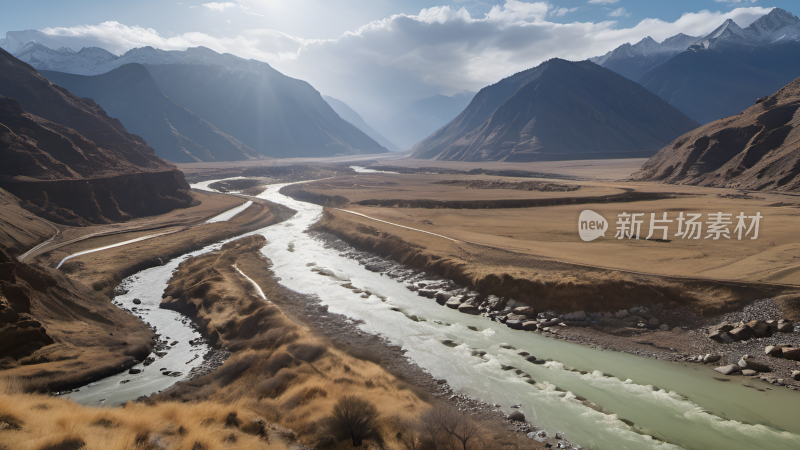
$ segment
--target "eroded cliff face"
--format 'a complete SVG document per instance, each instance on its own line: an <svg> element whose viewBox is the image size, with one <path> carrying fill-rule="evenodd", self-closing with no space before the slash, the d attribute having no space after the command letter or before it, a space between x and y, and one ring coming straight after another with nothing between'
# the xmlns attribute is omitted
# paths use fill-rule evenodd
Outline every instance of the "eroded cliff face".
<svg viewBox="0 0 800 450"><path fill-rule="evenodd" d="M0 169L0 186L20 198L28 210L57 223L78 226L127 220L138 217L165 213L173 209L191 206L194 201L187 182L175 167L158 158L142 139L129 133L114 119L109 118L102 109L88 99L79 99L44 79L31 68L0 53L0 157L3 163ZM20 95L19 99L3 96L9 93ZM38 110L48 117L36 115L30 110Z"/></svg>
<svg viewBox="0 0 800 450"><path fill-rule="evenodd" d="M708 124L680 137L653 156L633 178L637 180L660 181L668 183L761 190L797 191L800 187L800 115L800 78L780 90L773 95L759 100L755 105L737 115Z"/></svg>
<svg viewBox="0 0 800 450"><path fill-rule="evenodd" d="M151 352L153 332L136 317L114 306L106 296L58 271L19 262L8 255L5 249L0 248L0 376L25 378L37 389L56 390L75 387L120 371L147 356Z"/></svg>
<svg viewBox="0 0 800 450"><path fill-rule="evenodd" d="M34 213L53 222L73 226L83 226L129 220L138 217L163 214L177 208L186 208L197 203L190 193L190 189L181 172L177 169L163 172L146 172L98 178L43 181L37 180L29 181L0 179L0 186L23 200L20 205Z"/></svg>

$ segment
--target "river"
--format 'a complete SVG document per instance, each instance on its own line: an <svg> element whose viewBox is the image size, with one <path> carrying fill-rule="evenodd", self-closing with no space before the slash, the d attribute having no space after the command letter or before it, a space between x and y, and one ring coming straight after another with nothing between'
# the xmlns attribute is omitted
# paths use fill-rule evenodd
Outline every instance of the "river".
<svg viewBox="0 0 800 450"><path fill-rule="evenodd" d="M463 314L407 290L404 284L366 269L353 260L343 257L304 231L320 217L323 208L283 196L278 191L283 185L272 185L260 197L299 211L290 220L256 231L269 241L262 251L273 263L272 269L282 285L301 293L318 296L330 311L364 321L363 331L379 334L407 351L406 356L437 378L446 379L453 390L490 403L498 403L507 413L515 403L531 422L553 433L561 430L571 442L596 449L618 450L623 449L783 449L800 448L800 393L747 378L748 383L765 391L743 387L741 377L725 382L715 380L709 366L674 363L581 346L522 331L516 331L482 317ZM127 305L138 294L149 314L145 318L159 329L181 343L157 362L173 371L204 349L178 347L197 334L173 313L156 308L173 268L188 255L142 272L126 281L130 293L116 299ZM133 377L123 374L94 383L94 387L70 395L83 403L96 403L100 397L115 403L164 388L180 378L153 377L160 367L153 364L143 373L151 375L133 388L134 381L120 386L119 380ZM516 353L521 350L552 361L540 366L528 362ZM578 395L615 413L610 415L598 412L575 400ZM512 370L501 370L502 364L521 369L539 383L531 385ZM344 285L349 284L374 294L365 299ZM187 336L180 338L167 325L182 324ZM396 310L425 319L415 322ZM336 276L324 276L314 269L325 269ZM220 244L192 253L198 254L218 248ZM487 352L483 357L473 356L474 349ZM442 344L445 339L460 344L454 347ZM564 366L588 372L583 375Z"/></svg>

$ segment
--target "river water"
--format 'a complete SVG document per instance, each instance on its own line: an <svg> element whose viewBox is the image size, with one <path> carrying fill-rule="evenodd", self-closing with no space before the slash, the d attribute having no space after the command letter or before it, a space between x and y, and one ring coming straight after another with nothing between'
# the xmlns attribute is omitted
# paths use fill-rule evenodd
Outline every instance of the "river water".
<svg viewBox="0 0 800 450"><path fill-rule="evenodd" d="M708 366L667 362L581 346L522 331L516 331L482 317L463 314L407 290L404 284L366 269L353 260L343 257L304 231L320 218L323 208L283 196L278 191L283 185L272 185L260 197L299 211L290 220L257 231L269 241L262 251L273 262L273 270L284 286L301 293L318 296L330 311L364 321L363 331L382 335L407 351L406 356L437 378L446 379L453 390L490 403L500 404L506 413L515 403L531 422L552 432L563 431L571 442L596 449L618 450L623 449L800 449L800 393L754 380L743 380L765 391L743 387L741 377L725 383L712 378L716 374ZM97 403L101 398L115 404L166 388L179 379L156 375L161 367L186 373L206 349L189 347L187 341L200 336L177 313L158 309L161 295L174 268L185 258L219 248L217 244L139 273L125 281L129 293L116 298L129 308L137 295L147 310L143 318L179 344L138 376L122 374L105 379L69 396L83 403ZM516 354L522 349L540 358L554 360L544 365L533 365ZM611 415L594 411L575 399L576 394L611 411ZM532 386L512 370L501 370L503 365L521 369L539 383ZM344 285L349 284L374 294L365 299ZM472 356L474 349L487 352L483 357ZM442 343L446 339L459 343L455 348ZM408 319L405 314L425 319L419 322ZM335 276L320 275L322 267ZM564 366L588 372L583 375ZM133 379L128 384L120 385L122 379Z"/></svg>
<svg viewBox="0 0 800 450"><path fill-rule="evenodd" d="M283 204L299 212L289 220L261 231L269 243L261 250L273 263L273 270L286 287L305 294L317 295L332 312L363 320L364 331L380 334L407 351L406 356L438 378L446 379L454 390L490 403L498 403L509 413L511 404L522 404L521 410L529 420L551 432L563 431L571 442L592 448L613 450L658 448L713 449L781 449L800 448L800 393L783 388L766 389L769 385L752 379L746 382L764 388L765 392L743 387L738 380L723 382L713 379L714 372L707 366L675 363L638 357L624 353L604 351L552 339L533 333L511 330L503 325L478 316L470 316L445 307L406 289L404 284L366 269L355 261L343 257L304 231L321 216L322 207L290 199L280 194L278 186L271 186L259 197ZM500 365L510 365L527 372L540 386L529 385L512 371L502 371ZM545 365L533 365L515 353L521 349L541 358L555 360ZM616 414L608 415L592 410L574 399L578 394ZM348 284L375 294L366 299L343 285ZM416 323L392 308L426 319ZM312 268L328 269L335 277L321 275ZM584 375L564 369L564 365L590 372ZM461 344L454 349L441 343L449 339ZM488 352L484 357L471 356L474 349ZM623 422L620 418L633 422L640 432Z"/></svg>

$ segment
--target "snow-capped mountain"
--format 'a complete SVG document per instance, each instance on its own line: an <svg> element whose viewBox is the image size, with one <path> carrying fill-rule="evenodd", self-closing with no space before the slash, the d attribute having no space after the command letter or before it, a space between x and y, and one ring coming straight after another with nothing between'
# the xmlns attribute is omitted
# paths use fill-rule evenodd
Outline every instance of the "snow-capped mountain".
<svg viewBox="0 0 800 450"><path fill-rule="evenodd" d="M726 20L722 25L707 35L701 38L693 45L693 49L703 48L708 49L719 49L723 47L733 47L760 46L791 41L800 41L800 18L785 10L775 8L768 14L759 18L746 28L741 28L731 19Z"/></svg>
<svg viewBox="0 0 800 450"><path fill-rule="evenodd" d="M691 45L699 39L682 33L664 40L661 44L649 36L634 44L626 43L602 56L590 58L589 60L603 66L608 62L616 59L620 59L636 57L644 57L668 53L673 54L685 50Z"/></svg>
<svg viewBox="0 0 800 450"><path fill-rule="evenodd" d="M39 70L46 70L79 74L94 74L107 72L117 66L105 69L119 58L115 55L99 47L86 47L77 52L66 47L55 50L33 41L23 44L13 56L33 66Z"/></svg>
<svg viewBox="0 0 800 450"><path fill-rule="evenodd" d="M108 51L97 47L85 47L77 52L64 46L58 50L54 50L36 41L32 41L23 44L12 54L19 59L31 65L39 70L48 70L81 75L96 75L105 73L129 63L135 63L156 65L173 64L198 65L218 65L232 69L257 71L255 72L274 71L267 63L252 60L248 60L229 54L221 54L204 47L196 47L181 51L168 51L147 47L132 49L120 56L115 55Z"/></svg>
<svg viewBox="0 0 800 450"><path fill-rule="evenodd" d="M610 69L632 80L636 81L645 72L651 68L667 60L673 56L685 50L696 41L696 37L686 35L682 33L667 39L660 43L648 36L635 44L626 43L602 56L590 58L590 61Z"/></svg>

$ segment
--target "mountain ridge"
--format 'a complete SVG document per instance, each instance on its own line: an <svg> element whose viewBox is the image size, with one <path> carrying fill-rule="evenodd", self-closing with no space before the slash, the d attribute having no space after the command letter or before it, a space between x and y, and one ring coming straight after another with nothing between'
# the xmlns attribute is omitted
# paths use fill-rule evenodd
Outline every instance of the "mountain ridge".
<svg viewBox="0 0 800 450"><path fill-rule="evenodd" d="M662 149L645 164L640 171L632 176L634 180L657 181L666 183L759 190L800 191L800 86L800 77L772 95L759 99L757 103L736 115L707 124L678 138Z"/></svg>
<svg viewBox="0 0 800 450"><path fill-rule="evenodd" d="M649 156L675 137L698 125L639 85L609 70L588 61L572 62L553 58L536 67L513 75L479 91L470 104L456 119L414 147L413 157L471 161L491 160L522 161L572 159L572 155L591 158L625 155Z"/></svg>
<svg viewBox="0 0 800 450"><path fill-rule="evenodd" d="M144 66L136 62L118 67L104 74L88 76L49 71L39 71L47 79L80 97L92 98L110 115L120 120L127 129L143 137L159 156L173 162L223 161L255 159L261 156L252 149L236 139L222 132L209 123L165 96Z"/></svg>

